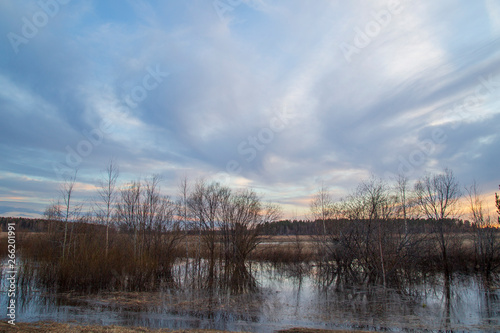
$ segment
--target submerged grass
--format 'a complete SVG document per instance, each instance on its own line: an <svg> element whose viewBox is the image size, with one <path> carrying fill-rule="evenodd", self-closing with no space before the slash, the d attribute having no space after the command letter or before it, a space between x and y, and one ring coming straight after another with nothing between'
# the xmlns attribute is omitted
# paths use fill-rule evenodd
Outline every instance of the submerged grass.
<svg viewBox="0 0 500 333"><path fill-rule="evenodd" d="M106 238L101 226L83 225L70 230L65 243L63 232L29 233L19 233L17 247L22 258L18 283L22 286L35 284L37 288L44 287L55 292L75 291L85 293L124 291L156 291L171 287L188 288L221 288L229 285L234 293L250 291L255 284L251 275L247 270L248 266L245 260L270 263L276 265L291 265L297 275L309 272L307 265L314 265L318 267L317 277L322 283L383 284L397 288L401 281L419 280L422 275L441 272L443 268L439 249L432 238L415 235L424 240L412 246L401 247L389 236L385 243L365 242L360 237L351 239L346 235L342 241L336 238L322 240L313 236L264 236L258 246L241 262L225 261L231 253L226 252L221 241L214 244L214 258L210 261L210 253L199 235L186 235L184 239L176 238L174 242L170 242L173 238L167 233L153 235L139 235L112 230L106 253ZM450 246L448 253L449 268L453 272L473 272L477 267L473 245L466 234L459 234L454 238L459 245ZM381 265L379 245L384 247L384 266ZM6 237L0 237L0 248L6 248ZM62 248L66 242L66 251L64 256ZM494 258L496 264L500 259Z"/></svg>
<svg viewBox="0 0 500 333"><path fill-rule="evenodd" d="M127 327L112 325L113 326L82 325L70 323L41 322L31 323L18 323L14 326L4 322L0 322L0 332L23 332L44 333L46 332L61 333L138 333L142 332L149 333L210 333L229 332L229 331L202 329L184 329L178 330L164 329L153 329L142 327ZM304 328L292 328L288 329L275 331L281 333L362 333L367 331L337 330L331 330Z"/></svg>
<svg viewBox="0 0 500 333"><path fill-rule="evenodd" d="M47 233L20 239L19 246L23 260L20 269L20 285L29 284L33 280L37 285L60 291L96 292L103 290L140 291L154 290L171 282L171 269L177 254L171 247L160 242L143 248L139 254L134 247L128 234L115 234L110 244L106 255L104 235L97 233L93 228L89 227L84 230L76 230L68 241L65 253L63 253L63 235L59 233L51 234Z"/></svg>
<svg viewBox="0 0 500 333"><path fill-rule="evenodd" d="M153 291L175 286L178 282L174 277L177 263L188 257L190 258L190 275L184 279L200 279L199 287L210 282L207 270L201 263L203 259L206 266L209 253L206 247L198 236L189 236L173 245L166 241L168 234L158 242L140 243L136 241L136 235L116 232L111 233L107 255L105 237L101 229L89 225L71 230L65 243L63 232L27 234L19 238L19 247L23 260L20 267L19 282L22 286L30 285L34 282L37 287L44 287L55 292L65 292L72 291L90 293L105 291ZM315 250L309 239L289 238L283 239L283 237L271 240L266 239L250 255L248 259L269 262L277 264L310 261L315 257ZM235 287L233 292L242 292L254 284L243 262L231 265L222 264L226 254L222 249L222 244L216 244L215 273L223 275L214 278L213 285L228 284ZM187 281L181 281L185 286ZM196 256L198 261L193 260Z"/></svg>
<svg viewBox="0 0 500 333"><path fill-rule="evenodd" d="M165 332L174 333L188 332L197 333L208 333L225 332L227 331L213 330L203 330L199 329L185 330L157 329L153 329L142 327L127 327L112 325L113 326L82 325L70 323L43 322L29 323L18 323L14 326L4 322L0 322L0 332L37 332L44 333L48 332L59 333L133 333L141 332L154 333L167 333Z"/></svg>

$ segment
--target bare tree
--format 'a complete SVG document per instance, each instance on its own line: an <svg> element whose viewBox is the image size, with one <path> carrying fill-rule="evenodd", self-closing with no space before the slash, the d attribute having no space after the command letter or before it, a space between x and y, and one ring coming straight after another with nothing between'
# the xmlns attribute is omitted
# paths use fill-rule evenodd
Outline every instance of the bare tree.
<svg viewBox="0 0 500 333"><path fill-rule="evenodd" d="M446 279L449 279L451 272L449 257L449 252L451 244L453 240L449 232L449 223L445 220L458 216L458 204L461 194L459 184L452 171L446 168L442 174L426 175L415 184L415 191L418 203L423 215L429 219L434 221L433 233L439 246L441 253L441 259Z"/></svg>
<svg viewBox="0 0 500 333"><path fill-rule="evenodd" d="M199 181L191 194L189 200L189 207L194 218L198 221L199 235L208 251L208 262L209 266L208 273L208 280L207 282L208 288L212 288L215 280L216 249L218 238L217 230L219 225L219 212L221 203L225 201L229 197L231 192L229 188L222 186L218 183L207 184L203 181ZM200 257L199 249L196 257Z"/></svg>
<svg viewBox="0 0 500 333"><path fill-rule="evenodd" d="M260 215L260 225L262 225L266 223L275 222L282 218L283 214L283 211L280 205L267 202L269 203L264 203L261 211L259 217Z"/></svg>
<svg viewBox="0 0 500 333"><path fill-rule="evenodd" d="M475 180L472 185L466 189L469 206L469 213L475 232L475 236L474 240L475 248L476 265L489 281L491 274L498 266L500 258L500 245L497 241L497 223L492 223L490 216L486 212L483 206L483 200L478 190Z"/></svg>
<svg viewBox="0 0 500 333"><path fill-rule="evenodd" d="M77 171L76 169L72 177L66 177L62 185L61 184L60 194L62 198L64 206L63 217L64 225L64 229L63 248L62 255L63 261L70 250L67 250L68 232L68 224L76 219L78 215L81 210L81 205L72 206L72 197L77 175ZM73 229L73 223L72 225L71 232Z"/></svg>
<svg viewBox="0 0 500 333"><path fill-rule="evenodd" d="M334 237L330 237L328 244L328 262L322 275L328 284L335 282L338 289L342 280L358 283L381 283L384 287L390 283L399 283L402 274L409 274L411 262L409 258L414 258L421 242L421 237L410 235L408 224L403 224L398 218L402 212L401 201L406 202L409 194L407 184L400 184L403 188L391 188L384 180L373 177L360 184L354 192L342 200L339 206L341 219L335 221L339 226L340 232ZM401 192L406 199L402 199ZM407 219L409 214L407 209Z"/></svg>
<svg viewBox="0 0 500 333"><path fill-rule="evenodd" d="M48 220L48 225L47 230L49 234L49 235L54 236L56 233L58 229L60 222L63 218L63 216L62 207L60 202L59 200L56 202L54 202L47 206L43 214L46 220Z"/></svg>
<svg viewBox="0 0 500 333"><path fill-rule="evenodd" d="M470 214L472 221L477 227L482 228L490 226L488 222L485 218L485 215L483 205L483 201L478 190L476 181L473 181L472 185L465 189L467 193L467 197L469 205Z"/></svg>
<svg viewBox="0 0 500 333"><path fill-rule="evenodd" d="M399 174L394 187L395 196L396 212L395 211L397 217L403 220L405 228L405 234L408 234L408 221L410 218L414 218L418 217L417 202L413 189L407 176L401 174L400 176Z"/></svg>
<svg viewBox="0 0 500 333"><path fill-rule="evenodd" d="M415 263L422 255L421 249L427 239L426 233L416 232L410 228L410 219L419 218L419 214L417 201L414 189L407 176L401 174L395 179L395 184L393 189L394 193L394 216L397 220L398 224L392 227L392 235L394 243L394 261L392 265L394 268L404 266L404 273L409 272L416 268L410 263ZM401 219L403 222L403 228L399 224Z"/></svg>
<svg viewBox="0 0 500 333"><path fill-rule="evenodd" d="M323 184L318 190L310 203L310 210L314 219L314 220L323 222L322 223L323 230L321 230L322 234L325 235L327 234L326 225L327 220L333 217L335 211L334 208L334 203L328 188Z"/></svg>
<svg viewBox="0 0 500 333"><path fill-rule="evenodd" d="M144 182L141 200L140 222L141 240L141 244L144 250L148 251L150 248L152 239L146 236L153 231L158 219L161 219L162 207L163 199L159 190L159 184L162 178L156 174Z"/></svg>
<svg viewBox="0 0 500 333"><path fill-rule="evenodd" d="M53 203L46 207L46 208L43 215L46 219L51 220L61 220L63 214L62 213L60 201L55 203Z"/></svg>
<svg viewBox="0 0 500 333"><path fill-rule="evenodd" d="M229 187L223 186L216 182L208 184L199 180L189 197L188 206L192 217L198 222L199 235L207 252L208 266L207 278L205 286L210 289L217 280L220 286L229 286L232 291L240 292L252 287L253 280L246 267L247 258L260 242L260 232L264 223L273 221L279 218L281 212L278 206L270 204L264 204L256 193L251 190L232 191Z"/></svg>
<svg viewBox="0 0 500 333"><path fill-rule="evenodd" d="M327 258L326 258L329 251L329 247L328 240L333 235L329 235L326 225L327 221L333 217L335 212L335 206L328 188L323 184L322 184L313 197L310 203L310 209L313 219L317 223L321 223L321 227L318 226L317 234L318 236L317 242L321 244L318 249L320 253L318 253L320 258L320 262L319 263L320 267L326 262Z"/></svg>
<svg viewBox="0 0 500 333"><path fill-rule="evenodd" d="M181 238L179 221L174 218L176 207L170 198L161 194L160 183L162 178L158 175L154 175L145 181L143 189L141 218L142 222L142 243L146 251L150 251L152 246L156 248L161 244L161 248L170 253Z"/></svg>
<svg viewBox="0 0 500 333"><path fill-rule="evenodd" d="M101 223L106 226L106 234L105 255L108 256L109 246L109 231L114 215L116 196L117 195L116 184L119 174L119 167L112 159L106 168L104 172L103 178L99 181L97 190L99 198L95 208L96 214Z"/></svg>
<svg viewBox="0 0 500 333"><path fill-rule="evenodd" d="M176 248L184 236L182 232L179 220L175 218L176 206L174 202L167 196L161 195L159 187L150 183L146 185L146 196L144 200L147 204L147 216L148 220L147 224L146 236L149 241L146 248L147 253L157 261L158 265L158 269L157 274L159 274L169 281L173 280L171 269L176 257ZM153 177L152 182L156 179Z"/></svg>
<svg viewBox="0 0 500 333"><path fill-rule="evenodd" d="M156 174L142 181L135 181L124 186L120 192L120 199L117 205L117 213L122 230L132 233L134 257L136 264L143 269L135 274L135 285L146 283L161 278L168 283L172 282L171 268L176 256L176 248L183 236L178 219L175 219L176 205L169 197L162 195L160 187L161 177Z"/></svg>
<svg viewBox="0 0 500 333"><path fill-rule="evenodd" d="M138 237L141 206L141 185L140 181L134 181L124 186L120 191L120 199L117 205L117 213L122 229L132 233L133 237L134 253L137 257L139 251L138 244Z"/></svg>
<svg viewBox="0 0 500 333"><path fill-rule="evenodd" d="M180 218L184 229L186 258L185 271L185 281L187 281L189 265L189 243L188 232L189 232L188 213L189 186L188 181L186 176L181 179L178 187L179 197L178 206L177 204L178 213L177 213Z"/></svg>
<svg viewBox="0 0 500 333"><path fill-rule="evenodd" d="M498 222L500 225L500 198L498 194L496 192L495 195L495 203L497 211L498 217ZM500 186L499 184L499 188L500 190Z"/></svg>
<svg viewBox="0 0 500 333"><path fill-rule="evenodd" d="M224 248L225 266L226 278L232 291L235 292L241 292L252 289L256 286L253 278L246 267L247 258L252 251L256 248L260 241L260 236L261 228L264 223L275 221L282 215L279 206L271 204L263 204L257 194L253 191L248 189L234 192L229 196L224 197L220 207L220 218Z"/></svg>
<svg viewBox="0 0 500 333"><path fill-rule="evenodd" d="M379 275L381 274L383 286L386 287L386 259L385 246L389 244L391 235L387 232L388 230L386 222L390 219L393 212L394 205L387 186L382 180L374 177L362 183L359 189L364 202L365 212L365 218L367 222L366 237L365 245L366 249L365 257L367 261L365 267L370 268L369 262L376 262L376 257L375 253L378 252L378 260L380 264ZM377 252L372 248L372 230L376 230L376 244Z"/></svg>

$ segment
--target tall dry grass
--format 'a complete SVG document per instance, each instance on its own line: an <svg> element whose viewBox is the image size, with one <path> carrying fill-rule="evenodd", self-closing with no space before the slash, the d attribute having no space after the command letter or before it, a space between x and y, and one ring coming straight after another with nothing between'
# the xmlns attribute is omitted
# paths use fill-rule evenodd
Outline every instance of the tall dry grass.
<svg viewBox="0 0 500 333"><path fill-rule="evenodd" d="M62 257L63 234L57 231L46 233L19 234L17 247L23 259L18 280L21 285L33 284L62 291L94 292L101 291L150 291L172 286L204 288L208 286L224 287L224 285L235 286L235 291L242 288L234 279L246 279L251 286L252 280L244 266L231 266L224 261L224 248L220 242L215 245L216 260L215 275L211 282L207 261L209 251L199 237L191 235L171 247L167 242L153 242L139 254L134 247L133 235L116 231L110 232L109 255L105 256L105 234L102 227L82 224L74 227L69 238L66 258ZM264 238L247 259L279 265L293 265L299 263L313 263L319 267L317 276L329 281L348 283L380 282L379 257L379 243L372 241L366 245L344 231L343 236L331 237L323 244L318 237L298 236ZM384 239L385 278L388 285L396 286L403 280L420 279L422 274L439 273L442 269L440 253L433 238L418 234L413 244L401 243L393 236ZM470 234L458 232L448 254L453 272L471 272L475 270L477 260ZM6 249L6 238L0 238L0 249ZM328 251L322 251L322 246L327 246Z"/></svg>
<svg viewBox="0 0 500 333"><path fill-rule="evenodd" d="M269 262L273 264L288 264L306 262L312 262L318 260L317 242L312 238L308 236L280 236L269 238L258 246L255 251L250 254L250 259L257 261L262 261Z"/></svg>
<svg viewBox="0 0 500 333"><path fill-rule="evenodd" d="M0 258L7 256L8 252L8 238L6 237L0 236Z"/></svg>
<svg viewBox="0 0 500 333"><path fill-rule="evenodd" d="M101 232L103 228L97 228L92 225L81 225L72 230L64 258L62 249L63 243L63 235L57 232L40 234L21 240L19 246L24 261L20 270L20 283L26 284L34 281L37 285L64 291L94 292L104 290L139 291L154 290L173 283L171 269L180 252L160 242L142 252L140 256L136 255L130 235L126 234L112 233L110 240L108 255L105 254L105 234Z"/></svg>

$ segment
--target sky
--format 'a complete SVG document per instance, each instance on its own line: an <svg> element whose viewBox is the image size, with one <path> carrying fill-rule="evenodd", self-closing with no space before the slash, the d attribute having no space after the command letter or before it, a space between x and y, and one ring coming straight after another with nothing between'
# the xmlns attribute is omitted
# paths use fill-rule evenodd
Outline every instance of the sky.
<svg viewBox="0 0 500 333"><path fill-rule="evenodd" d="M281 204L287 214L299 217L306 215L310 198L322 184L329 187L335 200L347 194L360 182L372 176L390 180L400 173L415 179L450 167L464 186L475 180L481 190L491 196L500 185L500 2L496 0L374 0L368 1L314 0L188 0L184 1L80 0L0 0L0 215L38 217L57 196L62 179L78 170L75 197L82 202L91 202L98 181L111 158L120 166L120 184L160 173L163 192L175 197L180 179L186 176L191 183L199 179L218 181L234 188L251 187L266 199Z"/></svg>

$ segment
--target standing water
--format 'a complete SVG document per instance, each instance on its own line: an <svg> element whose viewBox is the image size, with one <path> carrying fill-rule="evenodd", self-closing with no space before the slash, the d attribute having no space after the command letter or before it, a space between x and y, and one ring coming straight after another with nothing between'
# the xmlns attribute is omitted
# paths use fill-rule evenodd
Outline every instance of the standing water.
<svg viewBox="0 0 500 333"><path fill-rule="evenodd" d="M227 292L202 290L190 291L169 288L162 292L112 292L89 295L63 294L52 294L32 287L26 290L19 290L17 297L17 321L28 322L49 320L62 322L73 321L88 324L161 327L176 329L195 328L237 331L270 332L279 329L298 327L333 329L353 329L395 331L439 331L443 330L462 331L495 332L500 331L500 292L484 286L479 277L474 275L454 276L449 293L444 293L444 282L437 277L420 284L398 290L378 286L333 288L319 284L314 277L314 270L309 274L300 274L296 266L274 267L270 265L254 263L251 270L259 286L257 291L245 294L233 295ZM2 291L0 301L5 310L8 302L6 277L2 275ZM2 311L2 319L6 320L6 312Z"/></svg>

